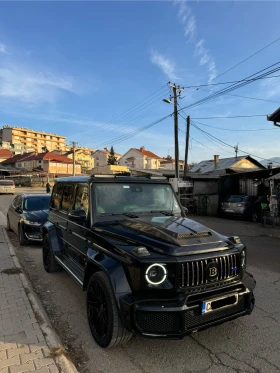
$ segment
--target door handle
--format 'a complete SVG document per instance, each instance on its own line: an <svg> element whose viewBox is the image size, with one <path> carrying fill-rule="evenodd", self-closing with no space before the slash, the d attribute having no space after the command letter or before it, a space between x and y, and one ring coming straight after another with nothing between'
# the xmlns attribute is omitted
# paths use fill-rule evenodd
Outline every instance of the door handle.
<svg viewBox="0 0 280 373"><path fill-rule="evenodd" d="M70 233L68 234L72 234L72 230L70 228L68 232Z"/></svg>

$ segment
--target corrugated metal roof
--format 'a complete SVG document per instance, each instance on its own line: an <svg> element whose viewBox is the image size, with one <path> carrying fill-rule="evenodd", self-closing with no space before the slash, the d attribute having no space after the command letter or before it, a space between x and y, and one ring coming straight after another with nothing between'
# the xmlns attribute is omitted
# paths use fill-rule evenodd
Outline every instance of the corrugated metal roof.
<svg viewBox="0 0 280 373"><path fill-rule="evenodd" d="M219 171L220 174L225 172L225 170L233 166L235 163L248 157L249 156L241 156L239 157L235 157L220 159L216 168L215 169L214 158L213 160L209 160L203 161L192 167L193 168L189 171L192 173L194 172L201 173L215 172L216 173Z"/></svg>
<svg viewBox="0 0 280 373"><path fill-rule="evenodd" d="M276 174L268 178L268 180L280 180L280 173Z"/></svg>

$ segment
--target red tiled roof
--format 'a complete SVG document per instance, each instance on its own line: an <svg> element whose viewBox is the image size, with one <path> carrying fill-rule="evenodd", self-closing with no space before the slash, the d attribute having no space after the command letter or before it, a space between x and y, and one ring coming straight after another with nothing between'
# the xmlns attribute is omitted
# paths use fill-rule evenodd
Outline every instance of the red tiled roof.
<svg viewBox="0 0 280 373"><path fill-rule="evenodd" d="M134 150L144 155L145 156L157 159L161 159L162 158L153 153L147 150L143 149L131 148Z"/></svg>
<svg viewBox="0 0 280 373"><path fill-rule="evenodd" d="M0 158L11 158L12 156L12 154L10 150L6 149L0 149Z"/></svg>
<svg viewBox="0 0 280 373"><path fill-rule="evenodd" d="M62 163L67 163L71 164L73 161L73 160L65 156L51 152L46 152L44 153L40 153L36 155L32 155L26 159L24 160L47 160L54 161ZM77 162L76 162L77 164L79 163Z"/></svg>
<svg viewBox="0 0 280 373"><path fill-rule="evenodd" d="M36 153L32 152L31 153L27 153L21 154L16 155L2 162L2 164L13 164L17 162L25 159L30 157L32 155Z"/></svg>

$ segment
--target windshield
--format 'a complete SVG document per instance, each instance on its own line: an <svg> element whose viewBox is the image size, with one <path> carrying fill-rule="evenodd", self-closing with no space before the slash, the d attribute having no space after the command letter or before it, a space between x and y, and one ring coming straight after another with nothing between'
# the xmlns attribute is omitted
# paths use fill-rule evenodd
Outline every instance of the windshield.
<svg viewBox="0 0 280 373"><path fill-rule="evenodd" d="M106 214L119 214L133 212L143 213L148 212L164 212L181 213L181 210L170 185L166 184L124 183L126 184L116 183L101 183L94 186L94 196L93 200L95 200L97 212L101 215Z"/></svg>
<svg viewBox="0 0 280 373"><path fill-rule="evenodd" d="M49 210L50 204L50 200L51 196L49 195L45 195L47 196L37 196L26 198L24 201L24 210L27 211L34 211L45 210Z"/></svg>

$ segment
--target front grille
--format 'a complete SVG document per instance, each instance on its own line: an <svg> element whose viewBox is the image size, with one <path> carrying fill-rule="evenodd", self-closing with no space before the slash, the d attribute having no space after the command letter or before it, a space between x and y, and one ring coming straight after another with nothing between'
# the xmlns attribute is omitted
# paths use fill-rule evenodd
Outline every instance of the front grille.
<svg viewBox="0 0 280 373"><path fill-rule="evenodd" d="M239 300L237 304L233 306L219 310L207 313L202 315L200 310L192 310L185 312L185 328L186 330L202 326L214 321L218 321L219 320L239 313L246 310L246 296L239 296Z"/></svg>
<svg viewBox="0 0 280 373"><path fill-rule="evenodd" d="M204 260L200 260L187 262L180 264L179 287L186 287L199 286L215 282L238 278L240 273L240 262L239 255L235 254L225 256ZM207 267L211 262L215 262L217 265L217 276L214 281L208 281Z"/></svg>
<svg viewBox="0 0 280 373"><path fill-rule="evenodd" d="M136 323L139 329L144 333L177 333L180 329L180 313L176 312L154 312L142 311L138 310L136 313Z"/></svg>

